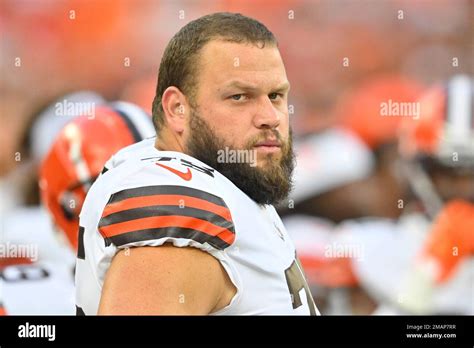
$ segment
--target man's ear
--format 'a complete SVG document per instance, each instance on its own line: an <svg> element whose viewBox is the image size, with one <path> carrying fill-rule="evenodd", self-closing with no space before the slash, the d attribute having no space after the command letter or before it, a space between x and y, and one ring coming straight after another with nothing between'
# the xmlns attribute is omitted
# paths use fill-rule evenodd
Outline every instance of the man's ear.
<svg viewBox="0 0 474 348"><path fill-rule="evenodd" d="M185 131L186 119L189 113L189 105L185 96L178 88L174 86L169 86L164 92L162 96L162 105L166 122L171 130L176 133L181 134Z"/></svg>

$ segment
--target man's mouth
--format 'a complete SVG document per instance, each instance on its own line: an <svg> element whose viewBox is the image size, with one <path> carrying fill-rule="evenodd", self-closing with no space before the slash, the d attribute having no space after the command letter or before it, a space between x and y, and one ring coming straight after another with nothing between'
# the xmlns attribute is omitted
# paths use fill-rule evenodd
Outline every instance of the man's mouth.
<svg viewBox="0 0 474 348"><path fill-rule="evenodd" d="M281 143L277 140L265 140L257 143L254 147L255 148L259 151L266 153L270 153L277 152L281 150Z"/></svg>

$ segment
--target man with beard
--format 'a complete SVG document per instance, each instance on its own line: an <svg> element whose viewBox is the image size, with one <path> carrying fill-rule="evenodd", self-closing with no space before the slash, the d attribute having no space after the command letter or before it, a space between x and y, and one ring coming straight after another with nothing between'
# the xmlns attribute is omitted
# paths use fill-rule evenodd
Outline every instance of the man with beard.
<svg viewBox="0 0 474 348"><path fill-rule="evenodd" d="M172 38L165 51L160 66L157 90L153 105L153 116L157 136L120 151L89 191L80 216L79 243L76 276L78 314L318 314L293 245L273 205L286 197L291 189L291 179L294 163L287 103L289 85L275 37L265 26L254 20L238 14L218 13L202 17L186 25ZM224 163L217 154L224 149L254 152L256 163Z"/></svg>

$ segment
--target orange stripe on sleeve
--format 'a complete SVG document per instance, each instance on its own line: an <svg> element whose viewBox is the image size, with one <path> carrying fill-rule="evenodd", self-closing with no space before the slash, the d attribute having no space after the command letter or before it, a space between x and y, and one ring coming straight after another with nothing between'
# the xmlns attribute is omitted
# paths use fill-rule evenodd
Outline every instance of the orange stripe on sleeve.
<svg viewBox="0 0 474 348"><path fill-rule="evenodd" d="M180 195L155 195L151 196L146 196L129 198L118 202L108 204L105 208L101 218L103 218L111 214L129 209L138 208L149 206L170 205L189 207L208 211L220 216L228 221L232 221L231 215L229 209L210 202L205 200L193 197Z"/></svg>
<svg viewBox="0 0 474 348"><path fill-rule="evenodd" d="M148 229L153 229L173 227L186 228L196 230L207 234L213 237L217 237L229 244L232 244L235 238L235 234L228 230L213 224L207 221L191 217L183 216L174 215L170 216L160 216L137 219L123 222L101 227L100 232L104 238L110 238L121 234Z"/></svg>

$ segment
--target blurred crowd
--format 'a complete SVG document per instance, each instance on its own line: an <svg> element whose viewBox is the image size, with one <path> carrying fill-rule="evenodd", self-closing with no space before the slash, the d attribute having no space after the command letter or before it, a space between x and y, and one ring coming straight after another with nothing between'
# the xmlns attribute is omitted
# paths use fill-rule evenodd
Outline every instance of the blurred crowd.
<svg viewBox="0 0 474 348"><path fill-rule="evenodd" d="M58 137L69 137L63 127L78 115L55 116L53 105L59 101L94 103L111 109L103 113L137 113L128 106L113 104L117 100L134 104L150 114L161 56L168 40L184 24L207 13L221 11L238 12L263 22L277 37L291 85L290 112L297 155L294 192L279 208L288 231L293 237L322 314L474 314L474 283L472 255L474 251L474 105L473 101L474 51L474 2L469 0L387 1L329 0L182 1L162 0L77 0L63 1L1 0L0 5L0 150L0 243L29 241L39 246L39 262L45 263L35 271L17 270L31 265L31 261L1 257L0 301L11 314L67 314L75 299L68 297L73 284L74 241L57 241L47 232L53 229L40 201L40 170ZM17 279L36 279L37 293L50 291L51 301L33 297ZM445 144L441 153L434 150L430 138ZM24 298L8 306L8 296L19 296L24 291ZM60 282L47 282L53 272L59 275ZM71 283L69 288L57 284Z"/></svg>

